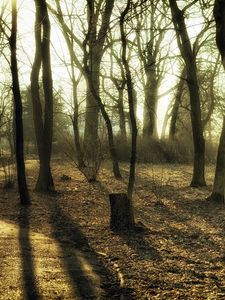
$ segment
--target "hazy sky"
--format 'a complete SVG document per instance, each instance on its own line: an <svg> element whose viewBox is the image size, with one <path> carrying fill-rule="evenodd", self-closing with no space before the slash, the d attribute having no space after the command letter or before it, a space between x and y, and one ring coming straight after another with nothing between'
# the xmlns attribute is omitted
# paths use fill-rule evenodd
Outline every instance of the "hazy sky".
<svg viewBox="0 0 225 300"><path fill-rule="evenodd" d="M34 53L34 0L19 0L18 3L19 10L18 17L18 57L20 73L20 82L22 87L29 85L30 77L31 65L33 61ZM52 55L52 66L54 85L56 89L63 87L65 91L65 94L68 100L71 94L71 88L70 79L67 70L63 65L61 59L69 61L67 48L60 30L54 19L51 17L51 41L53 46L51 51ZM173 61L168 64L167 72L160 88L159 94L162 94L174 86L177 80L178 70L178 64ZM192 40L202 27L202 18L198 17L198 12L195 12L187 21L188 31ZM160 98L158 106L158 125L160 131L163 120L168 105L171 100L172 94L170 93ZM179 53L176 42L176 38L174 33L172 30L167 35L168 43L170 43L170 54L171 56ZM143 107L142 108L143 98L139 102L137 111L139 120L141 120ZM84 0L78 0L76 1L78 8L84 4ZM5 73L0 75L1 77L5 77ZM171 36L174 39L171 41ZM165 39L165 46L167 42ZM82 94L82 88L80 93Z"/></svg>

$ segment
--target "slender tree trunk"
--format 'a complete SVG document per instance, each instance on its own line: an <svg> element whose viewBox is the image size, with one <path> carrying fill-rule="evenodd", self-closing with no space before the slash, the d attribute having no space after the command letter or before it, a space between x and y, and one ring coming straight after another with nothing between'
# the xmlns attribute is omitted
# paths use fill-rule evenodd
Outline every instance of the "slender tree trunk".
<svg viewBox="0 0 225 300"><path fill-rule="evenodd" d="M157 105L158 101L157 96L158 88L158 84L155 72L155 70L151 70L147 72L147 80L145 88L144 113L143 111L143 138L147 140L147 139L152 138L158 138L157 127Z"/></svg>
<svg viewBox="0 0 225 300"><path fill-rule="evenodd" d="M176 130L176 125L178 116L179 108L180 104L181 104L183 92L185 80L184 81L184 77L186 73L186 69L184 67L181 73L181 76L179 80L175 97L175 100L172 108L170 125L169 130L169 139L173 140L175 138Z"/></svg>
<svg viewBox="0 0 225 300"><path fill-rule="evenodd" d="M120 131L120 135L121 141L125 141L123 142L127 143L127 139L126 124L126 120L124 111L123 96L123 89L120 89L119 92L118 109L119 119Z"/></svg>
<svg viewBox="0 0 225 300"><path fill-rule="evenodd" d="M199 89L197 76L196 59L192 49L190 41L186 27L184 19L183 11L178 8L176 0L169 0L170 5L172 14L172 18L173 22L176 32L178 45L185 63L187 74L187 83L189 91L190 97L191 113L192 133L193 135L194 153L193 176L192 177L191 186L195 187L202 186L206 185L204 172L205 164L205 142L203 134L203 130L201 116Z"/></svg>
<svg viewBox="0 0 225 300"><path fill-rule="evenodd" d="M131 74L126 54L127 48L127 42L125 33L124 28L124 24L126 16L130 8L131 2L132 1L128 0L127 5L125 9L122 13L120 19L120 29L122 45L122 61L125 71L126 80L127 84L128 99L129 107L129 112L131 124L131 149L130 166L130 170L128 186L128 197L132 202L132 196L134 187L135 179L136 160L137 144L137 128L135 112L135 106L134 91Z"/></svg>
<svg viewBox="0 0 225 300"><path fill-rule="evenodd" d="M79 113L78 109L77 90L77 85L75 82L75 77L74 70L72 71L73 83L73 95L74 107L73 122L74 140L74 142L77 154L78 166L80 168L84 168L85 166L83 154L83 152L81 148L80 139L79 129L78 122L78 117Z"/></svg>
<svg viewBox="0 0 225 300"><path fill-rule="evenodd" d="M74 37L71 36L70 31L71 30L66 24L64 20L63 14L59 0L55 0L57 8L57 11L54 11L54 9L50 8L51 10L57 18L60 24L64 38L66 42L70 57L71 67L71 75L73 90L73 97L74 111L72 121L73 128L74 134L74 144L75 146L78 163L78 167L81 168L85 168L84 157L80 141L79 126L78 118L79 114L78 100L77 93L78 80L76 80L75 71L75 66L78 68L81 73L83 73L83 68L78 59L74 50Z"/></svg>
<svg viewBox="0 0 225 300"><path fill-rule="evenodd" d="M98 144L98 130L99 106L93 94L92 95L90 84L88 79L87 77L87 81L86 104L85 121L84 140L84 144L85 154L89 157L93 157L93 158L97 157L97 151L95 154L94 152L96 148L96 152L98 147L95 146ZM97 97L99 97L99 77L100 61L96 60L92 62L91 71L92 75L91 78L94 89Z"/></svg>
<svg viewBox="0 0 225 300"><path fill-rule="evenodd" d="M220 202L218 203L224 202L225 182L225 114L223 117L223 123L217 155L216 168L213 186L213 190L211 196L210 194L209 200L216 202ZM214 15L216 23L216 40L217 46L221 55L223 66L225 70L225 34L224 36L225 28L225 2L223 1L216 0L214 6Z"/></svg>
<svg viewBox="0 0 225 300"><path fill-rule="evenodd" d="M84 56L84 60L88 60L88 66L91 73L92 86L93 86L96 95L93 95L88 76L90 75L86 74L87 80L88 81L87 88L87 95L86 110L85 123L84 146L92 150L91 157L93 157L93 153L94 149L97 149L96 144L98 141L98 114L100 109L102 111L96 98L100 99L99 88L100 65L104 50L103 48L109 26L111 16L114 5L114 0L109 0L105 1L105 6L101 14L101 22L98 23L99 11L97 10L95 1L91 1L87 0L88 31L87 38L85 42L89 47L89 52L85 51ZM110 153L115 152L111 148Z"/></svg>
<svg viewBox="0 0 225 300"><path fill-rule="evenodd" d="M18 74L17 57L16 51L17 43L17 1L12 0L12 21L11 36L9 41L11 53L11 65L12 83L12 87L14 102L15 131L16 137L16 141L15 146L16 154L17 174L18 186L21 204L26 205L30 204L30 200L27 186L25 169L24 154L24 145L23 132L22 109L22 102L20 90Z"/></svg>
<svg viewBox="0 0 225 300"><path fill-rule="evenodd" d="M54 190L54 185L50 165L52 149L53 125L53 92L51 68L50 53L50 25L46 2L39 0L35 0L36 9L35 32L36 52L31 74L31 91L33 107L34 125L37 142L37 146L40 163L39 174L35 189L39 192L48 192ZM39 77L41 66L42 63L42 78L44 93L44 104L42 109L39 90Z"/></svg>
<svg viewBox="0 0 225 300"><path fill-rule="evenodd" d="M89 69L86 60L84 60L84 65L86 74L88 81L89 88L92 94L95 98L95 100L99 107L101 111L107 129L108 137L109 149L113 166L113 171L115 178L119 179L122 177L120 172L119 167L116 149L115 146L113 133L112 126L110 119L103 103L100 97L95 91L94 85L92 79L92 74ZM93 148L92 151L94 150Z"/></svg>
<svg viewBox="0 0 225 300"><path fill-rule="evenodd" d="M114 0L105 1L105 7L102 16L102 20L98 35L97 34L97 23L94 2L87 1L88 7L89 25L86 39L83 44L84 48L84 71L87 81L87 89L89 93L87 99L85 127L84 146L91 151L91 157L95 157L94 153L98 139L98 110L100 110L106 125L108 136L109 149L113 166L113 173L116 178L121 178L115 145L112 127L110 119L103 103L102 102L99 91L99 86L100 66L103 53L103 47L107 32L112 11L114 4Z"/></svg>
<svg viewBox="0 0 225 300"><path fill-rule="evenodd" d="M212 193L209 199L216 202L224 202L225 179L225 115L223 118L223 125L221 134L220 139L217 156L217 160L215 174Z"/></svg>
<svg viewBox="0 0 225 300"><path fill-rule="evenodd" d="M166 131L168 123L170 116L170 114L168 110L170 108L168 108L165 114L162 127L161 135L161 139L165 139L166 137Z"/></svg>

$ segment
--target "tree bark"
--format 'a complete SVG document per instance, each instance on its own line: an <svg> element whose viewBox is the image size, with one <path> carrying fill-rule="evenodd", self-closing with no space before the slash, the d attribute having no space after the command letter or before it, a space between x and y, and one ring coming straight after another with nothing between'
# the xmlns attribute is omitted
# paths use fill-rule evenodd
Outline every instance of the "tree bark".
<svg viewBox="0 0 225 300"><path fill-rule="evenodd" d="M158 82L156 76L155 70L149 70L151 71L146 71L147 79L146 78L145 92L144 90L145 96L144 104L143 121L143 138L148 141L149 137L157 139L158 138L157 127L157 112L158 94L157 96L158 90Z"/></svg>
<svg viewBox="0 0 225 300"><path fill-rule="evenodd" d="M79 113L78 101L77 92L77 88L79 81L80 80L76 80L75 71L75 66L78 68L81 73L83 73L83 68L81 64L78 59L74 50L74 36L71 36L71 34L72 28L69 28L66 24L64 20L63 14L59 0L55 0L57 8L57 11L56 11L50 7L51 10L57 18L58 21L61 27L62 32L67 45L68 51L69 51L71 67L71 78L73 89L73 100L74 110L72 120L73 129L74 133L74 143L76 151L77 159L79 168L83 168L85 167L84 156L81 145L80 138L78 119Z"/></svg>
<svg viewBox="0 0 225 300"><path fill-rule="evenodd" d="M112 126L110 119L103 103L100 97L95 91L94 84L92 80L92 74L88 67L87 60L84 60L84 66L86 74L88 81L89 88L92 94L95 98L95 100L99 107L101 111L107 129L108 137L109 149L112 162L113 166L113 171L115 178L119 179L122 178L120 171L119 166L116 149L114 141ZM93 145L96 149L96 145L97 144ZM93 147L92 151L93 153L94 149Z"/></svg>
<svg viewBox="0 0 225 300"><path fill-rule="evenodd" d="M12 87L14 103L15 132L15 146L16 154L17 176L18 186L21 204L26 205L30 204L30 200L27 186L26 177L24 157L24 145L23 130L22 107L22 102L19 82L17 60L17 52L16 54L17 48L17 1L13 0L12 3L12 23L11 34L9 42L11 54L11 65L12 83Z"/></svg>
<svg viewBox="0 0 225 300"><path fill-rule="evenodd" d="M122 142L127 143L127 137L126 124L126 120L124 110L123 96L124 90L123 88L122 88L118 90L119 94L118 105L119 123L120 127L120 138Z"/></svg>
<svg viewBox="0 0 225 300"><path fill-rule="evenodd" d="M85 58L83 59L88 61L88 65L92 75L92 82L95 93L98 98L100 97L99 90L99 84L100 66L102 57L104 52L103 48L109 27L109 23L114 5L114 0L109 0L105 1L105 7L102 14L102 18L99 31L97 34L99 11L95 6L95 2L87 0L88 24L88 31L87 38L85 42L89 47L89 52L84 53ZM87 93L85 123L84 144L87 150L91 148L91 157L93 157L93 150L97 149L96 144L98 141L98 115L100 107L96 101L96 98L93 94L87 77ZM88 74L85 75L88 77Z"/></svg>
<svg viewBox="0 0 225 300"><path fill-rule="evenodd" d="M183 91L185 82L184 78L186 74L186 70L184 67L181 73L181 76L179 80L175 97L175 100L172 108L170 125L169 130L169 139L172 140L175 138L176 130L176 125L178 117L179 108L180 104L181 104Z"/></svg>
<svg viewBox="0 0 225 300"><path fill-rule="evenodd" d="M132 208L130 199L128 198L126 194L110 194L109 196L111 211L110 226L111 230L116 231L121 231L126 230L133 229L135 224L134 223L133 209Z"/></svg>
<svg viewBox="0 0 225 300"><path fill-rule="evenodd" d="M90 155L94 160L95 156L94 150L95 151L98 138L97 131L98 133L98 115L97 110L100 110L106 125L108 136L109 149L113 167L114 176L119 179L122 177L119 168L112 127L110 119L103 103L102 102L99 92L99 83L100 65L103 52L103 47L107 32L112 11L114 4L114 0L110 0L105 3L105 9L103 13L101 26L97 37L96 38L97 26L96 13L94 11L94 2L88 2L89 27L87 36L84 42L84 72L86 76L89 95L87 99L87 105L91 105L86 108L85 134L84 139L84 144L87 150L90 151ZM89 52L87 52L87 44L89 47Z"/></svg>
<svg viewBox="0 0 225 300"><path fill-rule="evenodd" d="M78 168L84 168L85 166L84 158L82 148L81 150L80 138L78 122L78 115L79 113L78 108L77 91L77 87L74 81L73 83L73 92L74 108L73 121L72 119L73 124L74 138L74 142L77 154ZM74 73L72 76L74 77Z"/></svg>
<svg viewBox="0 0 225 300"><path fill-rule="evenodd" d="M120 28L122 47L122 61L125 71L125 75L127 84L127 88L129 108L129 113L131 124L131 150L130 165L130 169L128 187L128 197L131 201L134 187L135 179L136 160L137 144L137 126L136 122L135 103L135 98L134 91L131 74L126 54L127 48L127 42L125 33L124 28L125 19L128 12L130 8L131 2L132 1L128 0L127 5L125 9L122 13L120 19Z"/></svg>
<svg viewBox="0 0 225 300"><path fill-rule="evenodd" d="M54 185L50 165L52 148L53 126L53 90L50 55L50 25L47 8L46 1L35 0L36 11L35 30L35 38L36 48L34 61L31 74L31 90L33 109L34 124L37 143L37 146L40 164L38 179L36 185L35 190L39 192L49 192L54 190ZM44 104L42 108L39 91L39 77L41 66L42 64L42 80L44 92Z"/></svg>
<svg viewBox="0 0 225 300"><path fill-rule="evenodd" d="M225 181L225 114L223 117L223 123L217 155L216 168L213 186L213 190L211 196L210 194L209 200L220 203L224 203ZM216 41L218 49L221 55L222 63L225 70L225 1L216 0L214 4L214 16L216 23Z"/></svg>
<svg viewBox="0 0 225 300"><path fill-rule="evenodd" d="M206 185L205 178L205 142L203 134L201 115L200 101L198 81L197 76L196 59L192 49L190 41L186 27L184 19L184 12L178 8L177 1L175 0L169 0L172 16L173 23L176 31L177 40L180 51L185 63L187 75L187 83L190 95L191 115L192 130L194 149L194 155L193 174L191 184L192 187L204 186Z"/></svg>
<svg viewBox="0 0 225 300"><path fill-rule="evenodd" d="M217 202L224 202L225 179L225 115L223 118L223 123L221 135L217 154L217 158L215 174L212 193L209 199L214 201Z"/></svg>

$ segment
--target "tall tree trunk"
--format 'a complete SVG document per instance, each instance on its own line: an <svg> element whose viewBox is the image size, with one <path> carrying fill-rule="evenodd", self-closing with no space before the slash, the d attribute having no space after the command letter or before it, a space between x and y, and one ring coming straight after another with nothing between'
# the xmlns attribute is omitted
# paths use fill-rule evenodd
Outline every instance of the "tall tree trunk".
<svg viewBox="0 0 225 300"><path fill-rule="evenodd" d="M31 91L33 107L34 124L40 163L39 174L35 189L40 192L48 192L54 190L54 185L50 165L52 149L53 125L53 92L51 68L50 51L50 25L47 8L46 1L35 0L36 11L35 30L36 52L31 74ZM42 80L44 92L44 104L42 109L39 91L39 77L41 66L42 63Z"/></svg>
<svg viewBox="0 0 225 300"><path fill-rule="evenodd" d="M124 24L126 16L130 8L131 0L127 0L127 5L125 9L121 14L120 21L120 28L122 44L122 60L123 66L125 70L125 75L127 83L128 97L130 117L132 126L132 145L130 165L130 171L128 187L128 195L124 194L113 194L109 195L110 201L111 211L111 215L110 226L112 230L120 231L121 230L132 230L135 226L134 214L133 211L132 198L135 176L136 149L136 141L137 131L135 115L133 92L133 88L130 71L126 55L127 43L124 28Z"/></svg>
<svg viewBox="0 0 225 300"><path fill-rule="evenodd" d="M75 82L75 77L74 70L72 70L73 90L73 96L74 108L73 121L72 119L73 124L74 138L74 142L77 154L78 167L80 168L84 168L85 166L83 152L81 148L78 121L79 112L78 108L77 89L77 85Z"/></svg>
<svg viewBox="0 0 225 300"><path fill-rule="evenodd" d="M152 138L158 138L157 127L157 108L158 98L157 94L158 90L158 82L156 77L155 70L151 70L147 72L147 81L145 87L145 92L144 90L145 96L144 104L143 121L143 138L147 140L147 139Z"/></svg>
<svg viewBox="0 0 225 300"><path fill-rule="evenodd" d="M225 182L225 114L223 117L223 123L217 155L216 168L213 186L213 190L211 195L208 199L217 202L224 202ZM225 37L224 33L225 33L225 1L216 0L214 6L214 16L216 23L216 40L217 46L221 55L223 66L225 70Z"/></svg>
<svg viewBox="0 0 225 300"><path fill-rule="evenodd" d="M80 80L76 80L75 71L75 66L78 68L81 73L83 73L83 68L76 55L76 53L74 50L74 36L71 35L71 28L70 28L66 25L61 7L60 2L59 0L55 0L57 8L57 11L56 11L50 7L50 9L54 14L57 18L62 30L63 35L66 42L70 57L71 69L71 77L73 89L73 100L74 110L72 120L73 129L74 133L74 143L76 151L77 159L79 168L84 168L85 166L84 160L84 156L81 145L80 138L78 119L79 113L78 101L77 92L77 88L79 81Z"/></svg>
<svg viewBox="0 0 225 300"><path fill-rule="evenodd" d="M99 148L95 146L99 143L98 134L98 121L99 107L93 94L91 91L91 88L88 79L88 75L86 74L87 81L86 104L85 119L84 142L84 150L87 157L93 157L93 158L97 157L97 153L92 152L98 149ZM91 78L94 89L97 97L99 97L100 96L99 91L99 77L100 61L96 59L96 61L93 61L91 67L91 71L92 75Z"/></svg>
<svg viewBox="0 0 225 300"><path fill-rule="evenodd" d="M101 111L107 129L108 137L109 149L113 166L113 171L115 178L119 179L122 177L120 171L118 161L117 154L115 146L113 133L112 126L110 119L103 103L100 97L95 91L95 86L92 80L92 73L88 66L87 62L88 61L84 59L84 66L86 74L88 81L89 88L93 96L95 97L95 101L98 105ZM91 150L94 151L94 148ZM96 143L95 146L96 148Z"/></svg>
<svg viewBox="0 0 225 300"><path fill-rule="evenodd" d="M87 85L87 97L86 108L85 125L84 142L84 146L88 149L92 150L91 157L93 157L93 150L97 149L96 144L98 140L98 114L101 109L96 101L96 95L98 99L100 98L99 89L99 82L100 68L101 60L105 49L103 49L109 26L111 16L114 5L114 0L110 0L104 1L105 6L102 12L101 16L102 16L100 25L98 22L99 16L99 12L96 6L95 1L91 1L87 0L88 29L88 32L85 43L89 45L89 52L85 51L84 56L86 56L83 60L88 60L89 71L90 70L92 74L92 82L95 93L93 96L92 89L89 82L88 74L86 74L88 84ZM99 26L99 31L97 30Z"/></svg>
<svg viewBox="0 0 225 300"><path fill-rule="evenodd" d="M23 132L22 109L22 102L20 90L18 74L17 57L16 51L17 43L17 1L12 0L12 23L11 34L9 42L11 54L11 65L12 83L12 87L14 102L15 133L16 137L15 146L16 154L17 174L18 186L21 204L25 205L30 204L30 200L27 186L25 170L24 153L24 143Z"/></svg>
<svg viewBox="0 0 225 300"><path fill-rule="evenodd" d="M196 59L192 49L190 41L186 27L184 19L184 12L178 8L177 1L175 0L169 0L170 5L172 14L172 19L176 32L177 40L180 51L185 63L187 74L187 83L189 91L190 97L191 113L192 133L193 135L194 153L193 176L192 177L191 186L195 187L202 186L206 185L204 172L205 166L205 142L203 134L201 115L200 101L198 81L197 76Z"/></svg>
<svg viewBox="0 0 225 300"><path fill-rule="evenodd" d="M162 129L161 134L161 139L165 139L166 137L166 131L168 122L170 117L169 108L168 108L165 114L163 121Z"/></svg>
<svg viewBox="0 0 225 300"><path fill-rule="evenodd" d="M126 120L124 110L123 96L124 90L123 88L122 88L118 90L119 94L118 105L119 123L120 127L120 137L121 141L127 143L127 139L126 124Z"/></svg>
<svg viewBox="0 0 225 300"><path fill-rule="evenodd" d="M178 84L174 102L173 105L171 113L171 118L169 130L169 139L173 140L175 138L176 130L176 125L178 116L179 108L180 104L181 104L183 92L185 80L184 81L184 77L186 73L186 69L184 68L183 68L180 79Z"/></svg>
<svg viewBox="0 0 225 300"><path fill-rule="evenodd" d="M88 33L83 44L84 48L84 71L87 81L87 86L89 94L87 100L85 127L84 145L90 152L91 158L95 157L95 149L97 149L96 144L98 140L98 115L97 110L100 110L106 125L108 136L109 149L113 166L113 172L115 177L119 179L121 177L114 140L112 125L110 119L103 103L102 102L99 91L99 87L100 65L103 54L103 47L107 32L112 11L114 4L114 0L105 1L105 8L103 12L101 25L97 36L97 24L96 15L99 12L95 12L94 2L87 1L88 7Z"/></svg>
<svg viewBox="0 0 225 300"><path fill-rule="evenodd" d="M223 116L223 122L219 145L217 154L217 158L215 174L212 193L209 199L216 202L224 202L225 179L225 116Z"/></svg>
<svg viewBox="0 0 225 300"><path fill-rule="evenodd" d="M132 198L135 180L136 159L137 145L137 129L135 109L135 98L134 91L131 74L127 58L127 42L124 28L124 24L126 16L130 8L131 2L132 1L128 0L127 5L125 9L122 13L120 19L120 28L122 47L122 61L125 71L126 80L127 84L127 88L129 108L129 112L131 124L131 149L130 166L130 170L128 186L128 198L132 201ZM132 206L132 202L131 203L130 205Z"/></svg>

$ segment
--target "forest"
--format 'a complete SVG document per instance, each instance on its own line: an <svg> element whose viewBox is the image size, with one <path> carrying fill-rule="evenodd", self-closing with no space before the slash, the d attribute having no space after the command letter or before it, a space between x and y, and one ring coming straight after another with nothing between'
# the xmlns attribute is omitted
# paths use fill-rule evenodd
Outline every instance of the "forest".
<svg viewBox="0 0 225 300"><path fill-rule="evenodd" d="M225 84L225 0L66 0L0 0L0 257L0 300L37 300L41 299L152 300L210 300L225 299Z"/></svg>

